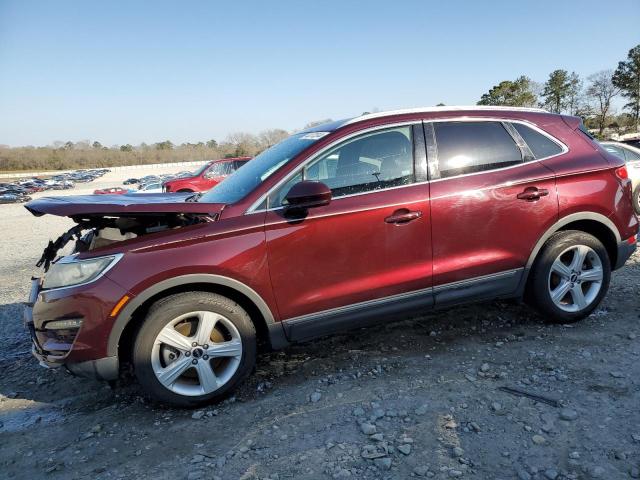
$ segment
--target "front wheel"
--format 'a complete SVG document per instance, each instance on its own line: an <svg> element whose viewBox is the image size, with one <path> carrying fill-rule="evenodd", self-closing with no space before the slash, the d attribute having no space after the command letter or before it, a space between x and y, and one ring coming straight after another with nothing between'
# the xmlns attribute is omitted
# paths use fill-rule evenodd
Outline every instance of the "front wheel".
<svg viewBox="0 0 640 480"><path fill-rule="evenodd" d="M640 215L640 185L638 185L633 193L633 203L634 209L637 215Z"/></svg>
<svg viewBox="0 0 640 480"><path fill-rule="evenodd" d="M170 296L155 303L150 309L146 319L136 338L133 355L134 370L139 383L155 401L178 406L193 407L221 399L249 375L255 366L256 354L256 335L254 326L245 310L233 301L220 295L204 292L187 292Z"/></svg>
<svg viewBox="0 0 640 480"><path fill-rule="evenodd" d="M555 234L547 241L533 267L527 293L528 301L551 323L572 323L583 319L595 310L605 296L609 286L611 271L610 261L606 250L601 242L592 235L579 231L563 231Z"/></svg>

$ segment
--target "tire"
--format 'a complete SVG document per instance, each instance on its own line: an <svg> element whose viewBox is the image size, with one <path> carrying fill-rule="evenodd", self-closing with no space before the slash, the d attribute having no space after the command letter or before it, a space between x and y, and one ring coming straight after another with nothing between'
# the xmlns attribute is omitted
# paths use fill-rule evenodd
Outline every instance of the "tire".
<svg viewBox="0 0 640 480"><path fill-rule="evenodd" d="M635 213L640 216L640 185L638 185L635 189L632 196L633 200L633 204Z"/></svg>
<svg viewBox="0 0 640 480"><path fill-rule="evenodd" d="M190 189L181 189L176 192L177 193L194 193L194 191Z"/></svg>
<svg viewBox="0 0 640 480"><path fill-rule="evenodd" d="M145 391L154 401L179 407L195 407L222 399L241 383L254 370L256 359L256 333L255 328L247 312L235 302L221 295L205 292L187 292L168 296L152 305L136 338L133 353L133 364L136 377Z"/></svg>
<svg viewBox="0 0 640 480"><path fill-rule="evenodd" d="M547 323L574 323L590 315L598 306L606 294L609 286L611 271L609 256L602 243L596 237L581 231L562 231L553 235L544 245L533 266L526 294L527 302L540 312ZM583 264L577 265L583 257Z"/></svg>

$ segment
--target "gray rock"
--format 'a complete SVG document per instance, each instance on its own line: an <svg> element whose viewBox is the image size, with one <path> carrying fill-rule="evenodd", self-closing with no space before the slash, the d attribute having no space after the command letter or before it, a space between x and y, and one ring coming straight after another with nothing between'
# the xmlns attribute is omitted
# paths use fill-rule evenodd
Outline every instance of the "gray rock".
<svg viewBox="0 0 640 480"><path fill-rule="evenodd" d="M384 458L377 458L374 460L374 464L379 468L383 470L388 470L391 468L392 462L391 458L387 457L382 457Z"/></svg>
<svg viewBox="0 0 640 480"><path fill-rule="evenodd" d="M372 435L376 433L377 431L376 426L370 423L365 422L360 425L360 428L362 432L366 435Z"/></svg>
<svg viewBox="0 0 640 480"><path fill-rule="evenodd" d="M531 480L532 478L531 474L526 471L525 468L519 465L516 465L515 468L517 476L519 480Z"/></svg>
<svg viewBox="0 0 640 480"><path fill-rule="evenodd" d="M365 413L364 409L360 407L356 407L353 411L353 415L356 416L363 416Z"/></svg>
<svg viewBox="0 0 640 480"><path fill-rule="evenodd" d="M464 453L463 449L459 447L454 447L452 451L453 456L456 458L462 457Z"/></svg>
<svg viewBox="0 0 640 480"><path fill-rule="evenodd" d="M543 436L539 435L534 435L532 438L533 443L537 445L542 445L546 444L546 440Z"/></svg>
<svg viewBox="0 0 640 480"><path fill-rule="evenodd" d="M562 420L568 421L572 421L577 419L578 415L577 411L574 410L569 408L564 408L560 411L559 415Z"/></svg>
<svg viewBox="0 0 640 480"><path fill-rule="evenodd" d="M480 370L482 372L488 372L490 369L490 367L488 363L483 363L480 367L479 371Z"/></svg>
<svg viewBox="0 0 640 480"><path fill-rule="evenodd" d="M417 476L427 476L427 475L429 472L429 467L425 466L418 466L414 468L413 473Z"/></svg>
<svg viewBox="0 0 640 480"><path fill-rule="evenodd" d="M322 394L321 393L316 391L317 392L313 392L310 396L310 402L313 403L317 403L322 398Z"/></svg>
<svg viewBox="0 0 640 480"><path fill-rule="evenodd" d="M604 478L605 473L605 469L603 467L599 466L595 466L590 469L589 473L591 477L595 479Z"/></svg>
<svg viewBox="0 0 640 480"><path fill-rule="evenodd" d="M427 411L427 407L423 405L424 406L417 407L415 410L415 414L418 415L424 415Z"/></svg>
<svg viewBox="0 0 640 480"><path fill-rule="evenodd" d="M618 371L614 371L610 372L610 375L615 378L624 378L624 374L622 372Z"/></svg>
<svg viewBox="0 0 640 480"><path fill-rule="evenodd" d="M197 411L192 414L192 419L199 420L203 418L205 414L205 412L201 410L199 411Z"/></svg>
<svg viewBox="0 0 640 480"><path fill-rule="evenodd" d="M640 468L636 466L631 466L629 470L629 474L631 477L632 478L636 479L640 478Z"/></svg>
<svg viewBox="0 0 640 480"><path fill-rule="evenodd" d="M546 470L545 470L544 474L547 479L551 480L555 480L557 479L559 475L558 471L554 468L550 468Z"/></svg>
<svg viewBox="0 0 640 480"><path fill-rule="evenodd" d="M409 444L402 444L397 447L397 450L401 452L401 453L405 455L409 455L411 451L411 445Z"/></svg>
<svg viewBox="0 0 640 480"><path fill-rule="evenodd" d="M496 412L498 412L502 411L502 405L498 402L493 402L491 405L491 409Z"/></svg>
<svg viewBox="0 0 640 480"><path fill-rule="evenodd" d="M450 469L448 473L451 478L458 478L463 476L463 472L459 470L454 469Z"/></svg>
<svg viewBox="0 0 640 480"><path fill-rule="evenodd" d="M351 473L348 469L340 468L333 476L333 478L339 480L349 478L351 477Z"/></svg>

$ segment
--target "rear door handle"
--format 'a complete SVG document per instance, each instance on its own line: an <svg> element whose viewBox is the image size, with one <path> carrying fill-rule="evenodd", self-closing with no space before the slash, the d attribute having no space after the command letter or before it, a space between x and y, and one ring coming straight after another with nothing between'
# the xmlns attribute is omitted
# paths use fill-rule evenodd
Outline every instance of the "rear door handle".
<svg viewBox="0 0 640 480"><path fill-rule="evenodd" d="M390 216L385 218L385 223L396 224L403 224L419 218L423 215L421 211L410 211L406 209L401 209L396 211Z"/></svg>
<svg viewBox="0 0 640 480"><path fill-rule="evenodd" d="M549 194L549 191L546 189L539 189L536 187L528 187L522 192L517 194L517 198L522 200L531 201L535 201L540 199L540 198Z"/></svg>

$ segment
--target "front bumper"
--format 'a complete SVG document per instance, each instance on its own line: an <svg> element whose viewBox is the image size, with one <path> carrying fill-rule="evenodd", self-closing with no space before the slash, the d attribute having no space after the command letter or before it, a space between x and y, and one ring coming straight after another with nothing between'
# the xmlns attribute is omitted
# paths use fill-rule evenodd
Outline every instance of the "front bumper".
<svg viewBox="0 0 640 480"><path fill-rule="evenodd" d="M90 285L49 290L42 290L40 278L33 278L28 300L25 304L23 314L24 323L32 338L32 353L42 366L49 368L65 367L74 374L106 380L117 379L119 369L118 358L107 355L107 346L109 335L115 319L109 316L112 308L127 292L108 278L104 277ZM76 319L82 322L79 328L52 329L46 327L49 322Z"/></svg>

